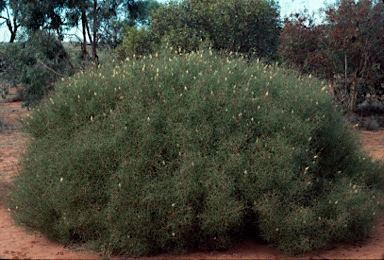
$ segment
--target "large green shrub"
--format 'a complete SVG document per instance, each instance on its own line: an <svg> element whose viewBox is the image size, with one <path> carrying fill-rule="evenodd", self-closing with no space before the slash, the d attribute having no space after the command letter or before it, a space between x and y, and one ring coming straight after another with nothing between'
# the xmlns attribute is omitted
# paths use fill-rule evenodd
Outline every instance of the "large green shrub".
<svg viewBox="0 0 384 260"><path fill-rule="evenodd" d="M211 42L213 48L217 50L223 50L244 53L256 53L257 56L261 56L272 60L276 58L278 43L279 45L280 24L278 4L274 1L266 0L214 0L210 1L192 0L185 0L178 2L172 2L159 8L152 13L149 29L154 36L153 37L159 42L165 39L173 47L188 51L197 50L200 45L200 40Z"/></svg>
<svg viewBox="0 0 384 260"><path fill-rule="evenodd" d="M217 56L210 51L197 53L170 55L165 53L124 62L116 66L105 66L64 80L57 88L56 95L48 99L24 121L24 128L31 137L28 150L23 157L20 175L16 180L8 204L14 218L19 223L42 232L50 238L63 243L87 242L111 252L125 253L137 256L165 252L179 252L192 248L204 248L223 249L247 235L261 238L285 253L292 254L325 247L333 242L358 240L369 236L379 211L379 203L383 185L382 166L374 163L360 150L353 132L347 127L333 105L322 83L315 79L299 77L295 72L237 58Z"/></svg>

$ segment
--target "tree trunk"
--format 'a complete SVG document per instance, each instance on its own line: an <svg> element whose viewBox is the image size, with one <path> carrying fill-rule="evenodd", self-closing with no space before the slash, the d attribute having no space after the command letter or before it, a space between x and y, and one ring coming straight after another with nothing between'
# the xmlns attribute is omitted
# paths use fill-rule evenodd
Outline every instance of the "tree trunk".
<svg viewBox="0 0 384 260"><path fill-rule="evenodd" d="M352 81L351 92L350 109L351 111L355 111L356 110L357 102L357 97L358 93L357 88L358 80L357 73L356 71L354 77Z"/></svg>
<svg viewBox="0 0 384 260"><path fill-rule="evenodd" d="M83 35L82 52L82 59L85 60L86 60L88 55L87 50L87 45L86 32L86 28L87 20L85 6L85 0L83 0L81 6L81 12L82 30Z"/></svg>
<svg viewBox="0 0 384 260"><path fill-rule="evenodd" d="M98 64L97 46L97 41L98 43L97 36L97 19L98 11L97 4L97 0L94 0L93 5L93 36L92 49L93 59L96 64Z"/></svg>
<svg viewBox="0 0 384 260"><path fill-rule="evenodd" d="M20 25L17 22L17 13L16 13L13 18L13 23L14 25L13 30L10 30L11 34L10 43L13 43L15 41L17 33L17 31Z"/></svg>
<svg viewBox="0 0 384 260"><path fill-rule="evenodd" d="M13 43L15 41L16 37L16 31L12 31L11 34L10 41L8 42Z"/></svg>
<svg viewBox="0 0 384 260"><path fill-rule="evenodd" d="M8 9L7 7L6 9L7 16L6 20L6 24L11 35L10 40L9 42L12 43L16 40L17 31L19 26L20 26L17 22L18 11L16 10L12 20Z"/></svg>
<svg viewBox="0 0 384 260"><path fill-rule="evenodd" d="M345 69L344 74L344 87L345 93L347 96L348 90L348 70L347 55L345 51L344 54L344 71Z"/></svg>

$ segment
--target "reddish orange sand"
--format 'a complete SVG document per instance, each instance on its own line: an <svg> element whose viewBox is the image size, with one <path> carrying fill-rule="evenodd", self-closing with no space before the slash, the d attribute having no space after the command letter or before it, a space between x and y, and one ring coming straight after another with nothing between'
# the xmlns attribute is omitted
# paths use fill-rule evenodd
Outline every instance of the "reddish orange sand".
<svg viewBox="0 0 384 260"><path fill-rule="evenodd" d="M6 208L3 201L3 196L5 196L5 187L11 183L18 169L18 160L22 150L26 137L15 126L20 118L26 115L27 111L21 108L20 103L0 103L0 117L3 117L7 122L11 124L11 129L4 134L0 134L0 259L98 259L103 256L99 253L93 252L78 246L73 246L69 248L63 246L52 242L35 232L29 232L19 227L14 225ZM384 255L384 218L377 225L376 233L367 242L350 245L346 244L334 245L333 249L325 251L319 251L311 252L301 256L296 257L296 259L383 259ZM265 245L261 245L254 241L247 240L223 252L191 252L187 254L178 256L165 254L159 256L140 259L284 259L284 257L275 250ZM384 129L376 132L360 131L363 147L376 159L380 160L384 158ZM127 257L120 256L115 259L127 259Z"/></svg>

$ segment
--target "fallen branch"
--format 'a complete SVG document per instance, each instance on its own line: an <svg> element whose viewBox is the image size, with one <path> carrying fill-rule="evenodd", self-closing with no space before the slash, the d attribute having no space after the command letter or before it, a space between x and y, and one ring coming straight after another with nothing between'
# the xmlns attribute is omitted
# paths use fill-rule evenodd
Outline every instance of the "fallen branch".
<svg viewBox="0 0 384 260"><path fill-rule="evenodd" d="M41 61L42 60L37 59L38 63L39 63L44 66L44 67L57 75L61 77L65 76L57 72L51 68Z"/></svg>

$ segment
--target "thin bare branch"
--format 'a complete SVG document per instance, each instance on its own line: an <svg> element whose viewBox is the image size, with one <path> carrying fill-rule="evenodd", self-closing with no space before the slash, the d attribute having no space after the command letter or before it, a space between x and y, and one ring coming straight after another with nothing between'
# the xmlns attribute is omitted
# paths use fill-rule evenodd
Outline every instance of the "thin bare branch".
<svg viewBox="0 0 384 260"><path fill-rule="evenodd" d="M37 59L38 63L39 63L44 66L44 67L57 75L61 77L65 76L57 72L48 66L39 59Z"/></svg>

